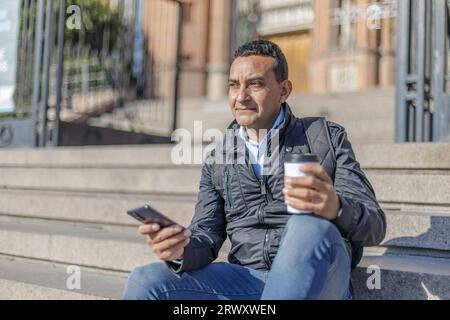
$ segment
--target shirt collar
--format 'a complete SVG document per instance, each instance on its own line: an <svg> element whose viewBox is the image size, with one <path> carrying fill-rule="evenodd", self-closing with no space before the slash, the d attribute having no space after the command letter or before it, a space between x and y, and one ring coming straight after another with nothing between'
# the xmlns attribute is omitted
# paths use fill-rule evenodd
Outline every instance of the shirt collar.
<svg viewBox="0 0 450 320"><path fill-rule="evenodd" d="M266 141L268 137L270 137L274 130L278 129L282 124L284 122L285 116L285 109L284 104L281 108L276 120L275 121L273 126L264 139L262 143ZM244 126L240 126L239 130L239 134L240 138L244 140L246 143L250 143L256 145L258 145L258 143L251 140L249 138L247 134L246 129Z"/></svg>

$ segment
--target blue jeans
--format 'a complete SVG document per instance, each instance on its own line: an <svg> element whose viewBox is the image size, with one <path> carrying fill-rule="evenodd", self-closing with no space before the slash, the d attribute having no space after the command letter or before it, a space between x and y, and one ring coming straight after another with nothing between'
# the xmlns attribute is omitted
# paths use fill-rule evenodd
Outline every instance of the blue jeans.
<svg viewBox="0 0 450 320"><path fill-rule="evenodd" d="M293 215L286 225L277 254L274 260L270 271L260 271L229 263L212 263L201 269L195 271L185 272L180 275L173 273L164 262L155 263L134 269L130 275L122 299L131 300L272 300L288 300L321 299L332 300L351 299L349 289L351 266L351 258L344 241L335 225L328 221L319 217L311 215Z"/></svg>

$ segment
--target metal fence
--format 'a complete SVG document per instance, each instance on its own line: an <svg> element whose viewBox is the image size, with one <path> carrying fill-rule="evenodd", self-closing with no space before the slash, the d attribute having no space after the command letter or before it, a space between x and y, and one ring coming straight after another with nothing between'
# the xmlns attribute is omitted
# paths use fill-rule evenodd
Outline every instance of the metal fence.
<svg viewBox="0 0 450 320"><path fill-rule="evenodd" d="M450 100L449 83L450 79L449 64L449 3L445 0L424 1L420 0L403 0L398 2L398 30L397 61L396 142L403 142L450 141L450 120L449 116Z"/></svg>
<svg viewBox="0 0 450 320"><path fill-rule="evenodd" d="M34 125L36 121L36 113L33 108L33 90L38 88L34 84L36 59L35 57L36 47L42 48L42 44L36 40L36 25L43 25L42 13L43 7L38 11L38 0L23 0L19 7L10 8L2 6L1 10L7 10L7 17L15 16L15 21L10 20L6 20L6 24L17 24L18 32L10 39L11 45L17 48L17 55L12 54L4 63L7 66L5 71L9 73L15 73L15 77L13 101L15 107L13 110L3 111L0 115L0 148L8 147L27 146L34 146L36 137L34 129ZM7 46L3 41L0 45L2 52L8 51ZM8 37L7 33L13 31L8 29L1 33L3 38ZM17 59L16 64L10 61Z"/></svg>
<svg viewBox="0 0 450 320"><path fill-rule="evenodd" d="M17 53L16 83L14 97L15 111L0 114L0 147L21 147L71 145L141 143L159 141L157 137L169 137L177 122L179 63L181 39L182 5L178 1L160 0L66 0L20 0L20 28Z"/></svg>

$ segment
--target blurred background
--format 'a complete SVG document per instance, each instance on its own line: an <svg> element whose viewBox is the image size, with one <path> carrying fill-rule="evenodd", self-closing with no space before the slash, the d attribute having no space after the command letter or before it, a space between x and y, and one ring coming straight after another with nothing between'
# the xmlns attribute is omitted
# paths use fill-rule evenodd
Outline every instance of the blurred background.
<svg viewBox="0 0 450 320"><path fill-rule="evenodd" d="M227 78L234 51L240 45L253 39L270 39L281 47L288 60L294 91L288 102L297 116L323 116L346 127L358 159L373 186L380 204L386 214L388 227L385 239L379 246L366 249L362 262L352 275L356 299L450 299L450 206L449 1L443 0L136 0L0 0L0 299L119 299L128 273L136 266L157 261L136 231L137 223L124 213L147 202L183 225L189 225L195 206L201 167L196 164L175 165L172 160L171 133L178 128L186 128L194 135L194 121L201 121L203 131L210 128L225 129L233 119L227 103ZM375 267L381 270L379 286L367 282ZM227 260L227 241L218 260ZM202 141L201 134L194 143L199 147L210 141ZM71 264L81 268L79 273L72 272Z"/></svg>
<svg viewBox="0 0 450 320"><path fill-rule="evenodd" d="M57 146L156 143L167 142L174 128L192 129L194 120L203 120L206 127L224 128L232 119L226 103L228 71L234 52L239 45L254 39L267 39L276 42L284 51L289 64L294 90L290 103L298 115L322 115L344 125L355 143L386 143L409 141L449 141L448 108L448 24L447 3L443 0L424 1L324 0L199 0L181 1L159 0L79 0L57 1L27 0L15 1L3 0L0 35L3 40L1 77L2 81L0 114L1 146Z"/></svg>

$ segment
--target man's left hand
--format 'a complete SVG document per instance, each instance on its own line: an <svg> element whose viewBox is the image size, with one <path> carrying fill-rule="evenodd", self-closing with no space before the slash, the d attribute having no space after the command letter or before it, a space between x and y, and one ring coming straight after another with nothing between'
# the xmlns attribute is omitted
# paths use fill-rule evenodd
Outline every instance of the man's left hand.
<svg viewBox="0 0 450 320"><path fill-rule="evenodd" d="M310 176L302 177L285 177L285 187L283 191L286 204L298 210L309 211L313 213L329 220L333 220L337 218L340 207L340 201L335 191L332 180L328 175L322 166L314 164L306 164L308 165L303 165L301 171Z"/></svg>

